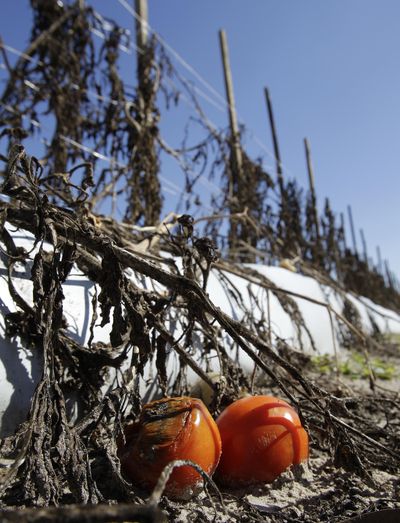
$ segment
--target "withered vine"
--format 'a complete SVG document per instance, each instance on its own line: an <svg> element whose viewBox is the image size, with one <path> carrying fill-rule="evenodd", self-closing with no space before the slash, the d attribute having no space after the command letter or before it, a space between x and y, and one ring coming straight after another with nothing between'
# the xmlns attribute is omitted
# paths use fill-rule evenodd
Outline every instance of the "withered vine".
<svg viewBox="0 0 400 523"><path fill-rule="evenodd" d="M284 258L307 263L337 279L350 290L369 297L379 303L399 309L400 301L396 281L359 257L358 253L346 250L343 227L336 224L336 218L328 202L321 218L315 215L315 202L311 194L305 195L295 181L279 177L279 184L264 169L260 160L251 160L241 144L243 165L238 174L232 158L232 144L228 133L215 129L198 103L194 87L176 70L156 36L149 40L138 57L138 88L132 89L123 82L119 68L121 46L130 47L130 36L115 23L104 19L86 3L82 8L79 2L63 4L47 0L32 0L33 26L30 43L24 54L11 67L5 48L0 48L10 76L1 97L0 116L2 135L22 139L30 133L38 133L36 122L55 127L41 162L48 172L47 184L52 187L53 199L74 208L77 191L71 186L66 194L59 191L60 181L77 161L91 163L94 175L94 183L89 204L92 209L121 210L120 216L133 224L154 225L159 221L163 205L160 181L160 154L166 154L174 157L185 178L182 184L186 212L204 211L201 191L193 189L207 176L221 188L222 194L214 193L209 202L213 209L204 232L213 237L221 251L232 260L253 262L259 260L275 261ZM186 96L190 101L197 115L189 123L180 148L171 147L160 134L159 127L161 94L169 111ZM207 133L202 141L193 144L190 129L193 125ZM103 35L100 45L93 32ZM99 160L104 157L109 159L107 167Z"/></svg>
<svg viewBox="0 0 400 523"><path fill-rule="evenodd" d="M250 266L233 263L263 261L275 263L287 258L294 268L334 287L345 303L343 314L335 319L344 326L342 334L347 343L374 343L360 332L352 305L344 298L347 289L399 310L400 299L396 285L346 247L343 226L338 226L328 199L322 217L315 217L313 200L291 179L277 184L259 160L252 160L242 147L243 166L236 190L230 191L232 178L231 143L228 133L214 128L198 103L194 89L178 74L158 40L150 39L139 62L140 86L132 90L122 81L118 67L120 46L129 46L129 36L114 23L103 21L89 5L63 4L49 0L31 0L35 20L28 48L14 66L10 65L5 47L0 47L9 75L0 103L2 198L0 205L0 241L10 292L17 309L6 316L7 336L22 339L42 360L42 376L37 386L27 420L14 435L1 441L0 454L10 465L0 477L0 501L3 506L129 501L144 502L121 475L115 446L123 423L135 417L142 407L141 376L148 362L154 362L156 383L163 393L187 394L187 369L191 369L214 390L213 412L217 414L226 403L254 385L228 353L232 350L247 353L259 373L298 407L304 419L319 436L318 444L330 450L338 463L367 477L371 465L395 472L399 470L397 427L388 420L385 431L358 416L360 401L353 397L334 395L306 377L286 341L278 339L278 352L271 347L271 325L261 305L260 291L274 296L293 320L301 344L302 334L314 343L295 300ZM71 335L64 313L63 285L75 266L91 281L93 291L89 341L80 343ZM163 206L160 177L162 153L174 157L183 174L186 213L160 222ZM159 132L161 98L169 111L184 93L191 100L196 111L179 148L172 148ZM206 291L211 271L217 272L227 294L244 314L243 322L232 318L213 304ZM33 123L48 121L55 128L41 161L27 154L20 141L38 131ZM222 189L211 197L212 213L192 218L203 205L195 189L204 175ZM33 285L32 303L26 303L15 284L14 272L19 264L26 267ZM16 246L7 226L11 225L34 234L35 250L30 252ZM94 210L107 199L123 207L123 222L98 215ZM254 311L246 310L242 295L228 276L233 273L246 280ZM207 372L212 358L217 358L226 380L214 383ZM94 329L99 323L110 328L109 343L95 342ZM76 420L68 410L66 397L79 396L81 412ZM204 139L193 144L190 138L190 125L202 129ZM173 377L167 374L167 358L176 358L178 371ZM373 406L386 416L388 405L375 402ZM113 375L117 376L109 393L103 392ZM93 30L102 33L102 44L94 41ZM194 347L201 347L202 361L195 359ZM99 160L102 156L112 160L105 169ZM227 218L236 225L228 233ZM146 278L152 282L146 289L143 283Z"/></svg>
<svg viewBox="0 0 400 523"><path fill-rule="evenodd" d="M2 190L10 200L1 202L1 241L4 261L7 267L10 293L18 310L6 316L7 336L23 338L42 360L43 372L35 391L27 420L14 435L1 442L1 458L10 460L10 465L0 479L2 504L38 505L141 499L120 474L116 450L116 441L123 423L139 412L141 403L140 378L147 363L155 361L160 389L182 395L188 392L185 375L188 368L197 373L214 391L213 411L217 412L243 389L251 387L248 379L226 351L232 349L242 351L252 359L258 371L298 407L307 423L319 432L323 426L323 440L336 454L337 463L367 476L370 464L395 471L399 464L395 428L376 432L372 438L353 417L357 399L332 395L302 374L285 340L280 340L278 353L272 349L269 321L259 321L247 310L246 322L235 320L214 305L207 294L207 279L212 266L219 270L228 293L235 297L240 308L242 298L228 278L232 270L255 286L276 295L299 329L307 329L295 302L257 271L219 262L216 247L208 238L198 237L190 215L179 216L173 229L157 232L162 249L181 256L183 261L182 270L177 269L172 258L158 256L157 251L147 252L140 248L149 233L138 231L135 236L122 224L90 214L86 200L87 189L80 187L80 202L73 211L50 202L38 160L28 156L22 146L14 145L11 150ZM96 287L92 309L99 305L100 317L91 321L110 326L109 343L78 343L70 333L64 314L63 286L74 264L84 272ZM32 303L27 303L15 287L14 269L16 264L26 264L31 259ZM15 245L6 224L31 232L36 239L36 250L30 253ZM226 380L214 384L205 372L207 361L216 355L219 359ZM79 420L72 417L67 408L66 397L72 393L79 395L81 410ZM119 385L104 395L102 388L113 368L120 376ZM179 372L173 378L166 372L167 358L178 357ZM369 340L345 318L341 318L352 334L364 343ZM202 365L195 357L192 349L200 344L203 348ZM145 276L156 284L146 289L136 281ZM180 324L182 334L172 332L165 326L172 323ZM69 176L61 180L69 191ZM258 298L253 294L255 309Z"/></svg>

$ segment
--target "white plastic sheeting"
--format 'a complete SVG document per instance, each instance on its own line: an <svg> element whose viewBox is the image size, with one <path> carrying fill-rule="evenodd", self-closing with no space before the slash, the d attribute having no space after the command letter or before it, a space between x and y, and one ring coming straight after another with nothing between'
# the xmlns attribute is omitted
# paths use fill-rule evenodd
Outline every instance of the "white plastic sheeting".
<svg viewBox="0 0 400 523"><path fill-rule="evenodd" d="M0 264L0 438L13 433L17 425L26 418L33 392L41 376L42 368L41 354L33 348L26 349L18 338L11 340L5 338L5 314L17 310L9 292L5 256L2 252ZM273 330L272 343L278 336L298 350L314 351L309 336L303 328L299 334L288 314L284 310L275 294L260 286L234 274L212 270L206 290L212 302L223 311L238 321L242 321L250 311L255 319L266 323ZM319 354L334 354L333 337L337 338L337 319L333 314L333 327L327 308L307 300L307 298L328 304L339 313L343 312L343 299L330 287L321 285L314 279L277 267L251 265L250 268L257 270L280 288L303 296L293 298L297 303ZM86 344L89 338L92 313L91 301L95 285L74 266L64 286L64 315L68 323L68 331L79 343ZM371 331L373 327L371 320L384 332L400 332L400 318L396 313L374 304L369 300L346 295L359 311L364 331ZM17 290L28 303L32 303L32 283L30 279L31 262L24 265L16 264L14 275L14 283ZM30 253L32 261L35 253L32 235L7 227L17 246L22 246ZM154 377L155 367L153 362L146 367L144 379L141 384L142 393L148 398L156 393ZM229 356L239 360L241 368L249 373L253 370L253 363L249 356L242 352L228 349ZM136 284L146 288L161 287L157 283L131 272L130 276ZM97 325L94 330L94 341L109 342L109 328L101 328ZM171 382L176 375L177 359L176 354L171 354L168 361L168 375ZM181 328L172 316L168 327L175 337L180 336ZM201 347L194 345L194 358L201 362L202 354ZM213 370L218 371L218 359L215 354L210 360ZM118 372L110 381L109 387L116 385L119 377ZM197 378L193 371L188 371L188 380L193 381Z"/></svg>

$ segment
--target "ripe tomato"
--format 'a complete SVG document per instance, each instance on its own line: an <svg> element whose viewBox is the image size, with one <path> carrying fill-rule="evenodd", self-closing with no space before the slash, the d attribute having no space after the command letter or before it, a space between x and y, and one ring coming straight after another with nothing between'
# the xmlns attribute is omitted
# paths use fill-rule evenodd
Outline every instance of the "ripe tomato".
<svg viewBox="0 0 400 523"><path fill-rule="evenodd" d="M217 419L217 425L220 431L223 450L221 459L216 472L216 479L222 484L233 487L249 485L261 482L271 482L292 464L297 464L308 458L308 436L301 423L296 411L284 401L270 396L252 396L240 399L226 408Z"/></svg>
<svg viewBox="0 0 400 523"><path fill-rule="evenodd" d="M200 466L207 474L212 475L218 463L221 453L221 441L218 429L208 410L201 400L187 397L161 399L144 405L139 421L127 427L125 433L126 441L124 445L120 444L119 455L123 472L133 483L142 488L149 490L153 489L161 472L167 464L176 459L186 459L191 460ZM165 494L171 498L186 499L201 489L203 482L201 475L191 466L183 466L174 469L166 485Z"/></svg>

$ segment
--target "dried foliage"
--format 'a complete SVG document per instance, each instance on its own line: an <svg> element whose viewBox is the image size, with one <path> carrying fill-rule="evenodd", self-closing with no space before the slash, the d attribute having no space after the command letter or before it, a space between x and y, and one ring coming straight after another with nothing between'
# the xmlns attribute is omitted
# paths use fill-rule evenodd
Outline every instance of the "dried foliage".
<svg viewBox="0 0 400 523"><path fill-rule="evenodd" d="M254 310L247 310L240 293L229 278L230 272L247 280L250 295L254 286L274 295L293 320L300 341L302 332L314 343L292 293L281 290L252 267L234 262L278 262L287 257L296 269L334 288L344 303L343 314L335 316L347 345L376 346L376 342L362 333L347 294L348 290L400 311L400 298L396 283L346 248L343 226L338 227L328 199L322 217L315 216L315 200L300 189L294 180L281 180L277 185L259 160L250 159L241 143L243 163L240 175L235 177L230 134L214 128L199 105L194 88L174 69L159 41L150 40L138 61L140 82L136 90L127 87L120 77L118 67L120 46L129 45L128 36L114 23L102 19L88 5L82 9L78 2L66 6L51 0L31 0L35 20L29 47L14 67L10 67L5 49L0 47L10 75L0 101L0 124L3 143L2 192L5 196L0 203L0 241L7 261L9 290L18 310L6 317L7 336L21 338L42 360L43 377L36 388L28 418L13 437L1 441L0 454L12 463L0 477L0 499L3 506L59 505L78 503L143 502L143 493L138 493L121 477L115 443L123 423L139 414L142 400L137 383L148 361L155 361L157 383L163 394L187 392L187 368L195 371L214 391L213 414L254 384L242 371L227 355L227 348L245 352L252 360L259 376L296 405L321 447L330 451L338 463L368 479L371 466L394 472L399 471L398 427L388 422L384 431L360 414L362 399L324 389L301 371L304 363L282 339L277 352L271 345L271 330L265 310L261 321L254 311L261 309L256 293L252 295ZM79 344L69 333L64 315L63 284L75 265L94 283L92 333L95 322L110 327L110 342ZM163 205L159 177L161 153L174 157L184 175L185 214L159 223ZM182 93L192 101L196 112L179 149L169 146L159 132L159 105L162 95L168 110L180 101ZM91 521L121 520L130 516L146 522L163 518L153 504L142 509L121 505L120 512L70 512L71 521L86 517ZM229 317L211 302L206 290L211 268L217 272L234 304L245 313L243 322ZM20 141L36 131L33 121L46 122L55 129L42 160L28 156ZM221 194L213 194L211 215L194 220L192 216L203 204L195 190L205 174L221 187ZM16 264L30 265L34 301L29 305L18 293L13 280ZM8 222L35 235L36 250L30 253L16 247L4 223ZM123 204L124 223L100 216L93 210ZM206 373L216 356L226 379L215 385ZM167 357L175 353L180 364L177 377L172 384L166 370ZM81 410L79 420L71 419L65 398L78 395ZM372 405L384 415L399 405L395 397L380 405L376 396ZM120 383L104 396L101 389L113 371L119 373ZM193 144L190 138L191 124L202 130L204 138ZM134 276L151 279L152 288L137 284ZM194 347L202 347L202 366L194 358ZM103 35L102 45L93 41L93 29ZM103 156L112 160L102 170L97 159ZM173 518L174 503L164 507ZM179 324L178 335L166 327ZM183 260L180 271L173 257Z"/></svg>
<svg viewBox="0 0 400 523"><path fill-rule="evenodd" d="M112 205L126 197L126 218L138 223L153 224L159 219L162 204L158 174L158 154L156 146L158 116L155 99L163 69L163 63L156 64L153 58L155 43L151 41L142 53L141 70L144 80L134 96L121 80L118 65L121 45L129 45L128 35L112 22L102 20L91 7L80 8L77 2L70 6L47 0L31 0L34 20L30 46L10 71L9 80L1 98L0 119L3 128L21 129L20 133L36 132L34 121L54 128L52 138L46 146L45 163L51 176L48 181L55 189L61 185L59 181L78 159L90 160L95 171L100 158L112 157L110 166L101 170L97 176L94 188L93 206L108 198L112 198ZM70 190L67 194L55 193L58 199L73 207L76 194ZM95 40L94 31L102 35L102 46Z"/></svg>
<svg viewBox="0 0 400 523"><path fill-rule="evenodd" d="M247 320L239 322L226 315L211 302L205 290L211 264L221 269L221 277L232 271L278 296L283 305L300 328L306 328L292 299L256 271L220 263L214 246L208 239L196 237L191 216L183 216L177 221L175 233L161 234L162 249L183 257L182 274L166 259L139 252L144 233L135 236L123 225L90 214L84 201L85 189L81 188L81 204L72 212L51 202L43 185L37 159L28 156L20 145L15 144L11 149L3 190L10 200L1 204L1 241L7 254L10 292L16 303L18 312L7 316L8 335L29 340L30 348L42 356L43 373L34 395L28 419L13 437L3 440L1 448L2 457L13 461L7 472L1 479L2 505L38 505L141 500L121 476L116 451L116 439L125 420L139 413L141 401L136 379L151 358L156 358L159 384L167 392L166 353L177 352L181 361L181 370L172 388L177 395L186 392L185 371L189 366L215 390L214 413L239 394L240 389L250 387L248 380L227 356L226 347L231 345L252 357L259 374L296 406L314 433L322 435L321 444L334 451L338 464L368 477L369 466L395 471L399 466L397 433L388 429L376 432L357 416L357 398L334 396L306 377L299 369L303 364L296 360L292 349L281 339L279 353L271 348L268 323L257 321L248 310ZM63 314L63 285L74 263L101 289L97 296L103 324L111 325L110 342L106 345L91 343L79 345L68 332ZM6 221L33 233L37 243L31 270L33 286L33 305L26 303L13 286L14 263L26 263L30 254L17 248L4 225ZM198 339L203 347L205 360L218 354L226 380L216 385L192 357L192 350ZM124 380L103 398L100 390L110 368L118 368L131 357ZM70 418L66 406L66 395L77 391L82 407L82 417L76 421ZM150 291L136 285L128 275L130 269L162 285L163 289ZM184 335L177 337L165 327L171 317L181 322ZM355 327L341 318L359 340L368 341ZM240 295L226 278L227 289L240 302ZM124 409L127 404L132 406L131 412ZM44 240L53 247L45 248Z"/></svg>
<svg viewBox="0 0 400 523"><path fill-rule="evenodd" d="M63 5L47 0L32 0L34 19L30 45L14 66L10 66L4 48L3 57L9 69L9 79L1 97L0 120L3 135L11 140L26 137L29 133L38 131L33 122L47 122L54 127L53 136L47 145L44 161L48 185L53 187L53 200L73 208L79 189L69 182L67 193L56 189L79 158L87 162L85 179L94 183L89 200L90 207L114 211L118 203L121 217L135 224L152 225L158 223L162 210L162 193L159 180L160 154L167 154L175 159L184 176L185 212L192 212L202 207L201 195L194 190L206 173L221 186L222 193L213 195L211 202L214 212L203 231L212 238L225 257L242 262L266 261L270 263L283 258L306 262L320 271L332 276L353 292L364 295L381 304L399 310L400 302L397 282L390 274L386 276L360 258L358 253L345 249L344 227L336 225L335 216L327 199L322 218L315 214L316 204L314 194L304 195L294 180L279 179L278 185L264 169L260 160L251 160L240 143L243 165L239 171L232 158L234 145L229 134L215 129L198 102L195 89L173 66L161 44L153 38L141 50L138 60L138 87L134 91L122 81L118 66L121 46L129 46L129 36L114 23L103 19L88 6L81 8L79 2ZM160 134L158 127L160 113L158 108L161 92L169 110L186 96L195 109L196 117L189 122L180 149L171 148ZM200 142L194 143L190 137L193 126L207 134ZM101 157L110 158L109 167L100 169L99 161ZM94 41L93 31L102 34L102 45ZM224 224L229 216L229 228Z"/></svg>

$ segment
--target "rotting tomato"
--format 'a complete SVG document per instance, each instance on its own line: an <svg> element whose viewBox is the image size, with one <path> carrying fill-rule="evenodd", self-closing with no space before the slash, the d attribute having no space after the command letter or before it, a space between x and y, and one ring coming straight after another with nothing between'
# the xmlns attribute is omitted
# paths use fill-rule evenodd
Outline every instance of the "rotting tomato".
<svg viewBox="0 0 400 523"><path fill-rule="evenodd" d="M251 396L237 400L226 408L216 420L220 432L223 451L215 476L221 484L232 487L238 487L264 482L271 482L291 465L300 463L308 458L308 436L301 424L298 414L289 404L282 400L269 396Z"/></svg>
<svg viewBox="0 0 400 523"><path fill-rule="evenodd" d="M178 397L158 400L145 405L138 421L128 426L125 431L125 443L119 445L119 455L123 472L136 486L149 490L153 489L161 473L166 465L172 461L179 459L185 459L190 460L197 464L209 475L213 474L220 458L221 452L221 440L217 426L206 407L201 400L188 397ZM187 499L201 490L203 483L202 476L191 466L182 466L174 469L167 483L164 494L171 498L180 499Z"/></svg>

